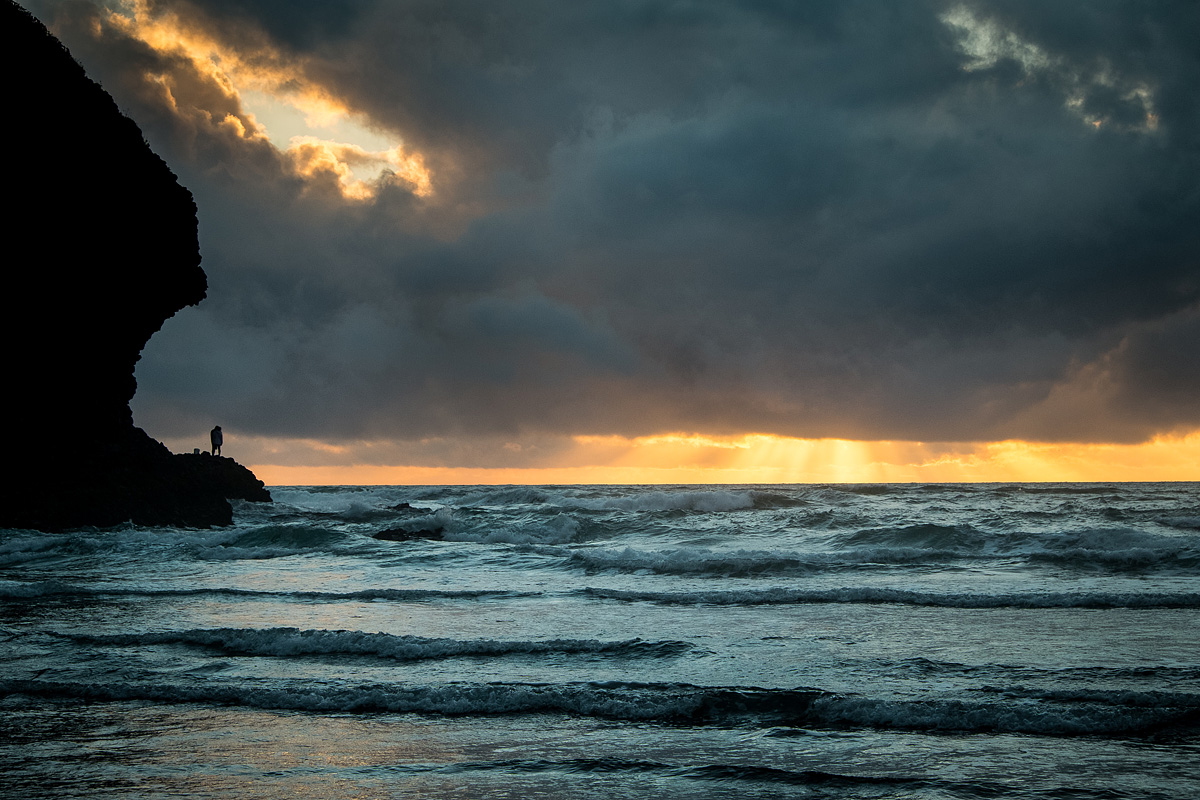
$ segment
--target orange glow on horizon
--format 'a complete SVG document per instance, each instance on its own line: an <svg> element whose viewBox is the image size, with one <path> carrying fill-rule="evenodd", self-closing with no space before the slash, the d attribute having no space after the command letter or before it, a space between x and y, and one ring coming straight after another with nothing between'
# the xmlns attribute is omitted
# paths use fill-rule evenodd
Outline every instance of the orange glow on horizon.
<svg viewBox="0 0 1200 800"><path fill-rule="evenodd" d="M760 434L731 437L709 437L692 434L667 434L640 438L608 437L574 437L574 446L544 465L493 468L363 464L251 464L251 469L269 485L622 484L688 484L1045 482L1200 481L1200 430L1181 436L1161 436L1142 444L1043 443L1016 441L981 443L935 443L825 439L799 439ZM337 452L354 457L355 447L344 447Z"/></svg>

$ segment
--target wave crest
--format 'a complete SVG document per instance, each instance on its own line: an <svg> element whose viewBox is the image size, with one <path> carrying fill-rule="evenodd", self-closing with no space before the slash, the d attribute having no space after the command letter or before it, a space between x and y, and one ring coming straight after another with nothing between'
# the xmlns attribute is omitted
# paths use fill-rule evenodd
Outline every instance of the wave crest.
<svg viewBox="0 0 1200 800"><path fill-rule="evenodd" d="M1133 608L1157 609L1170 608L1200 608L1200 593L1157 593L1153 592L1123 593L1090 592L1072 593L1047 592L1041 593L1014 593L990 595L958 593L943 594L899 589L866 587L848 587L828 590L802 590L786 588L681 592L636 591L600 588L586 588L578 591L589 596L627 602L647 602L666 605L707 605L724 606L828 604L891 604L969 609L996 608L1017 608L1040 609L1067 608L1100 609Z"/></svg>
<svg viewBox="0 0 1200 800"><path fill-rule="evenodd" d="M335 687L306 682L272 688L211 682L193 684L64 682L36 680L0 680L0 694L36 696L64 700L200 703L325 713L383 712L467 716L510 714L576 715L656 724L726 725L775 728L780 735L801 728L895 730L925 732L1011 733L1059 737L1141 735L1167 730L1193 733L1200 724L1200 713L1195 696L1163 694L1157 707L1129 707L1119 694L1082 700L1010 702L947 700L904 701L831 693L815 689L777 689L613 682L575 684L463 683L429 685L381 684Z"/></svg>
<svg viewBox="0 0 1200 800"><path fill-rule="evenodd" d="M690 643L670 640L653 642L637 639L613 641L563 639L530 641L466 640L409 636L341 630L305 630L289 627L264 629L226 628L102 635L58 635L81 643L111 646L182 645L219 650L226 654L246 656L356 656L408 661L460 657L496 657L516 655L572 654L631 657L664 657L677 655L692 648Z"/></svg>

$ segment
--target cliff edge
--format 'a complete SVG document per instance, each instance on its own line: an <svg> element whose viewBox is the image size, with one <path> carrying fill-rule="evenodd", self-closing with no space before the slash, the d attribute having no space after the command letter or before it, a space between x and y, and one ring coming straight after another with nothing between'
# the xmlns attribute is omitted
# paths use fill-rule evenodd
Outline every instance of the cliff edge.
<svg viewBox="0 0 1200 800"><path fill-rule="evenodd" d="M229 458L174 455L134 425L129 404L136 388L134 367L146 342L174 312L204 299L208 282L200 265L195 203L164 162L150 150L136 124L121 114L111 97L87 76L62 45L33 16L8 0L0 0L0 64L11 79L5 89L10 115L2 133L6 163L4 226L7 252L0 329L4 344L3 442L6 446L0 526L55 530L83 526L113 526L129 521L147 525L208 526L232 523L231 498L270 502L265 486L250 472Z"/></svg>

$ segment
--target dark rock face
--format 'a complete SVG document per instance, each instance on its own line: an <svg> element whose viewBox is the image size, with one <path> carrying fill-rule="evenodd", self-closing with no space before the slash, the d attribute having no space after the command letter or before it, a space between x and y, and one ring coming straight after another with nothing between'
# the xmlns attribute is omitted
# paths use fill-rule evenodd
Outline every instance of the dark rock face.
<svg viewBox="0 0 1200 800"><path fill-rule="evenodd" d="M7 462L0 505L0 526L53 530L84 525L109 526L129 521L151 525L215 525L231 523L230 498L270 500L261 482L229 458L177 456L133 426L129 402L135 391L134 367L146 342L175 311L204 299L208 283L200 264L195 203L164 162L149 149L140 131L35 18L8 0L0 0L0 64L10 79L4 90L11 118L0 133L6 154L4 228L6 235L5 306L0 315L0 331L4 344L4 438Z"/></svg>

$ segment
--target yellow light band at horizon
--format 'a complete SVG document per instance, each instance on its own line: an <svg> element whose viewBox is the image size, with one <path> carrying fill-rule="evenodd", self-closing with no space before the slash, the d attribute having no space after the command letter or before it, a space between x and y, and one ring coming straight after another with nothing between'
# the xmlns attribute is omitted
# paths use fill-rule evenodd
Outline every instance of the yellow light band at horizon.
<svg viewBox="0 0 1200 800"><path fill-rule="evenodd" d="M1188 481L1200 481L1200 430L1181 435L1160 436L1141 444L1049 443L1010 440L984 443L936 443L792 438L758 434L735 437L709 437L679 434L635 438L613 437L574 437L574 447L540 466L490 467L359 464L249 464L250 468L268 485L497 485L663 484L928 483Z"/></svg>

